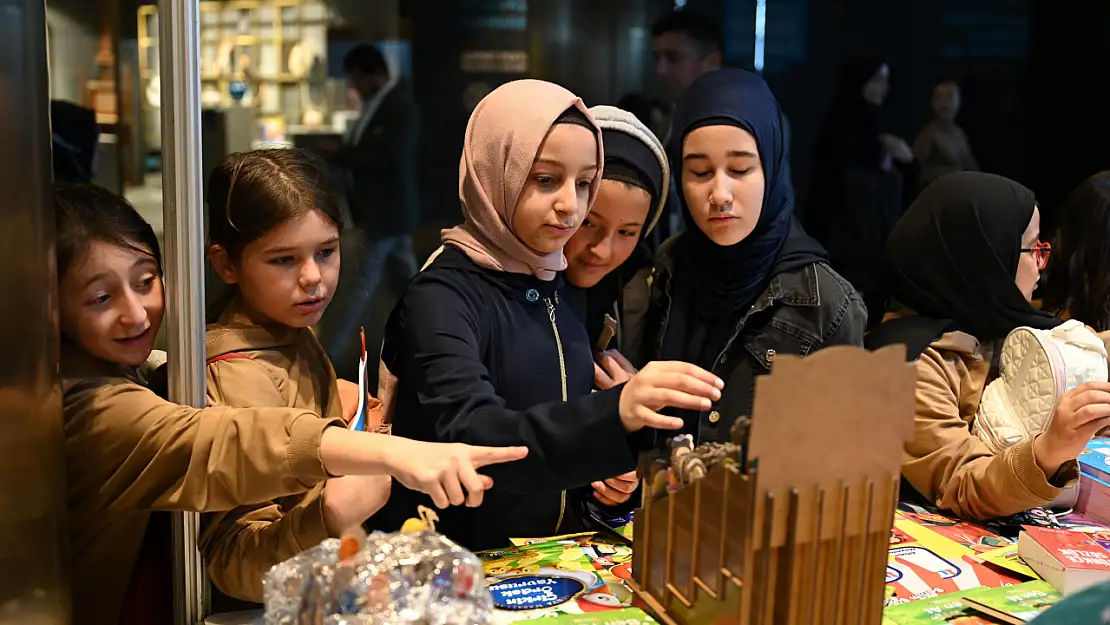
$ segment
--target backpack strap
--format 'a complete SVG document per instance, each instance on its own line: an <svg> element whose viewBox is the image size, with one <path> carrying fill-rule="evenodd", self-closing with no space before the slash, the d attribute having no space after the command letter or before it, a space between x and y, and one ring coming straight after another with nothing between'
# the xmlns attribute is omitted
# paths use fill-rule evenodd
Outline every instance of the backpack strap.
<svg viewBox="0 0 1110 625"><path fill-rule="evenodd" d="M244 359L251 360L250 356L237 352L229 352L224 354L218 355L208 359L205 365L209 365L215 362L238 359Z"/></svg>

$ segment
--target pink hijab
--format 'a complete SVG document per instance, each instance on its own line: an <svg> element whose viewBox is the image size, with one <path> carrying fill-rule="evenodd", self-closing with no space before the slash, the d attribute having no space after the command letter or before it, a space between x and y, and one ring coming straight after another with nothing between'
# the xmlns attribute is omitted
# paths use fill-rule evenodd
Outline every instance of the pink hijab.
<svg viewBox="0 0 1110 625"><path fill-rule="evenodd" d="M543 280L553 280L557 271L565 270L567 263L562 249L548 254L539 254L523 243L510 227L518 199L534 161L549 130L558 117L569 108L574 107L581 111L596 130L598 145L598 170L589 189L589 204L592 208L602 177L603 152L600 129L580 98L562 87L545 81L527 79L506 83L488 94L475 108L468 122L460 165L459 192L465 223L441 232L441 242L460 248L473 262L483 267L511 273L532 274Z"/></svg>

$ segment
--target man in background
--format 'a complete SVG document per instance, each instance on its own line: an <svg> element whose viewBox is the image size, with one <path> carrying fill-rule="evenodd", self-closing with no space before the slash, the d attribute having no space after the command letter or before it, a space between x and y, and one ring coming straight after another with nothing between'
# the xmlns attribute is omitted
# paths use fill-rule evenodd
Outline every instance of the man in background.
<svg viewBox="0 0 1110 625"><path fill-rule="evenodd" d="M651 28L651 43L656 79L660 94L667 109L660 122L650 127L666 146L670 138L671 111L682 93L701 75L722 67L723 53L723 36L718 24L707 15L686 9L675 9L664 14L654 22ZM683 222L680 210L676 187L672 184L667 206L652 234L649 244L654 247L681 230Z"/></svg>
<svg viewBox="0 0 1110 625"><path fill-rule="evenodd" d="M347 204L352 222L357 231L344 245L342 270L344 286L321 326L321 340L337 367L357 363L358 329L368 321L371 301L387 266L396 270L397 285L404 285L417 269L412 237L419 223L418 180L419 121L417 109L407 82L393 76L381 51L373 45L364 44L351 49L342 62L351 87L361 101L361 113L352 123L339 150L330 161L343 171Z"/></svg>

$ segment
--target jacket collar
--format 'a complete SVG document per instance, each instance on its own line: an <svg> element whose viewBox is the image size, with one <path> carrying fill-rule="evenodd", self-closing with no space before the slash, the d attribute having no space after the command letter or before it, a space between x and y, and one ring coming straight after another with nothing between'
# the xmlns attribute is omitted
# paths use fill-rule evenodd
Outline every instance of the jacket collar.
<svg viewBox="0 0 1110 625"><path fill-rule="evenodd" d="M206 361L228 353L247 350L271 349L293 345L301 334L312 330L291 328L278 324L257 324L247 314L240 298L236 297L222 313L216 323L208 325L206 329Z"/></svg>
<svg viewBox="0 0 1110 625"><path fill-rule="evenodd" d="M67 338L63 337L60 346L60 367L61 375L64 380L73 380L93 378L120 378L135 382L140 381L137 368L127 366L103 360L87 352Z"/></svg>

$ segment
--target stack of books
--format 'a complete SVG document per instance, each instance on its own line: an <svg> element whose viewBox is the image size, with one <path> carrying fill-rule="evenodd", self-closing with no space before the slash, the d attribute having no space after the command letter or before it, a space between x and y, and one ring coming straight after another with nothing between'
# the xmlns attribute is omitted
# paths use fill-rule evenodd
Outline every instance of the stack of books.
<svg viewBox="0 0 1110 625"><path fill-rule="evenodd" d="M1110 524L1110 438L1096 438L1091 441L1079 458L1081 472L1080 491L1075 508L1079 512L1103 523Z"/></svg>

